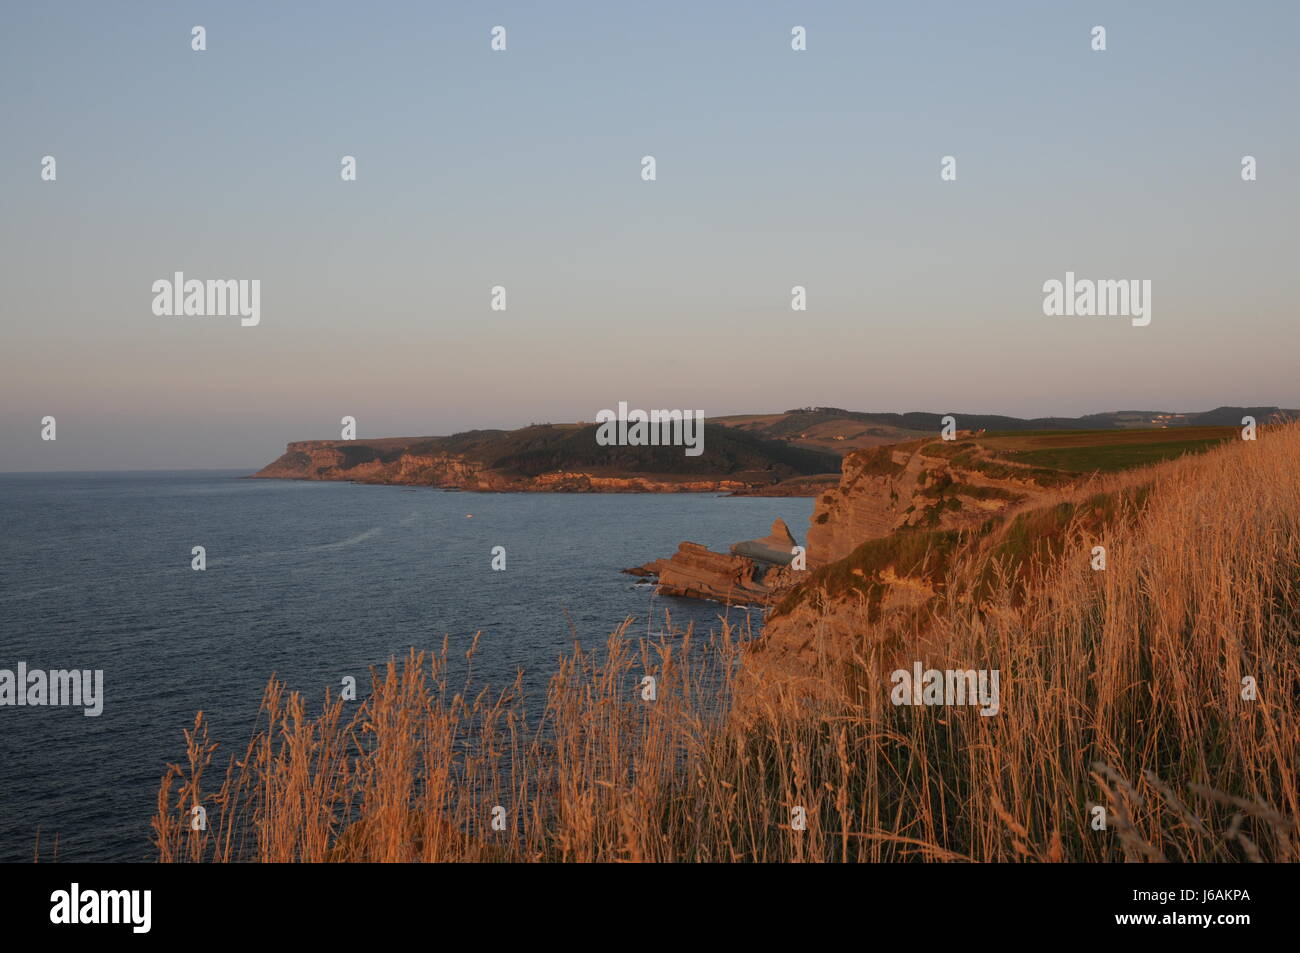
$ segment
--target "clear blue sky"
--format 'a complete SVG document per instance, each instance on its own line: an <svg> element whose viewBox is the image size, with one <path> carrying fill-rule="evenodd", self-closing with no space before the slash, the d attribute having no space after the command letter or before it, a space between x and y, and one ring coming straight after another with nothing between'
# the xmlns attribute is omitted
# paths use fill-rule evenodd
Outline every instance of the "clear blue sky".
<svg viewBox="0 0 1300 953"><path fill-rule="evenodd" d="M261 466L293 439L338 437L340 416L355 415L362 438L591 418L606 406L701 408L710 416L820 404L867 410L1069 415L1120 408L1199 410L1226 403L1299 406L1296 239L1300 167L1300 4L1139 3L108 3L6 4L0 14L0 244L4 278L0 332L0 470ZM1070 270L1087 277L1151 279L1153 323L1136 329L1124 318L1045 318L1041 284ZM261 279L262 324L242 329L237 319L155 317L151 283L180 270L189 277ZM940 156L957 157L957 182L939 180ZM789 291L806 285L810 310L791 312ZM640 156L656 156L658 181L640 180ZM506 26L508 52L489 50L489 30ZM1259 181L1241 182L1240 159L1257 157ZM489 290L506 286L509 310L490 311ZM58 418L58 441L40 441L42 416ZM342 155L357 157L358 181L340 180ZM1091 52L1089 30L1106 26L1108 51ZM808 28L808 51L789 49L794 24ZM43 155L57 158L57 181L40 181ZM207 28L207 51L190 50L193 25Z"/></svg>

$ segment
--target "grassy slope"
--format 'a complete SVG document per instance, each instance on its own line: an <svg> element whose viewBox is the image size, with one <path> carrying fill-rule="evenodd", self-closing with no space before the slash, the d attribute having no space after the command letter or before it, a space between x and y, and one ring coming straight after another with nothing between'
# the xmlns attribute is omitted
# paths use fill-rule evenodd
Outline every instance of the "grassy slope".
<svg viewBox="0 0 1300 953"><path fill-rule="evenodd" d="M955 441L934 441L923 446L921 452L929 456L947 458L959 466L971 466L984 471L990 476L1004 478L1014 476L1016 472L998 462L1055 471L1071 476L1098 472L1109 473L1154 464L1189 453L1203 452L1224 441L1239 438L1240 429L1232 427L1181 427L1177 428L1076 431L1040 431L1012 434L1003 433L978 435ZM1044 485L1064 482L1057 477L1047 479ZM977 447L983 454L974 452Z"/></svg>
<svg viewBox="0 0 1300 953"><path fill-rule="evenodd" d="M1241 432L1236 427L1181 427L1155 430L1146 429L1066 432L1041 432L976 438L976 442L1007 460L1079 474L1094 472L1108 473L1154 464L1192 452L1202 452L1224 441L1237 438Z"/></svg>

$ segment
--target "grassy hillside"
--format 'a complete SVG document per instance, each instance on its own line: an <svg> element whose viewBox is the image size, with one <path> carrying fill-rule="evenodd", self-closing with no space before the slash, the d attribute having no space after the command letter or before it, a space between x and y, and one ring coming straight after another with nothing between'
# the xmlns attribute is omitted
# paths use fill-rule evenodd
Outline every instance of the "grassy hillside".
<svg viewBox="0 0 1300 953"><path fill-rule="evenodd" d="M1007 460L1077 474L1096 472L1108 473L1149 465L1190 453L1204 451L1224 441L1240 438L1240 427L1181 427L1159 430L1112 430L1071 432L1035 432L1013 435L984 436L978 439L979 444Z"/></svg>

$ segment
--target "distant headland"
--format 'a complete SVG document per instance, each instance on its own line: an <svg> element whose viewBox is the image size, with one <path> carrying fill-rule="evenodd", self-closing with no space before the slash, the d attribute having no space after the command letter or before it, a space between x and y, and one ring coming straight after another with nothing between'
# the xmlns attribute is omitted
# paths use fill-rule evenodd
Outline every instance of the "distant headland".
<svg viewBox="0 0 1300 953"><path fill-rule="evenodd" d="M1072 418L1048 417L1028 419L987 414L869 413L826 407L807 407L776 413L711 417L704 426L703 454L684 456L679 448L659 446L601 446L596 423L535 424L515 430L474 430L447 436L403 437L296 441L253 477L423 486L485 492L720 492L728 494L813 497L838 483L843 456L856 450L933 436L943 428L945 417L952 416L962 429L1018 433L1032 431L1149 429L1240 425L1243 416L1252 416L1262 424L1300 413L1273 407L1221 407L1209 412L1117 411Z"/></svg>

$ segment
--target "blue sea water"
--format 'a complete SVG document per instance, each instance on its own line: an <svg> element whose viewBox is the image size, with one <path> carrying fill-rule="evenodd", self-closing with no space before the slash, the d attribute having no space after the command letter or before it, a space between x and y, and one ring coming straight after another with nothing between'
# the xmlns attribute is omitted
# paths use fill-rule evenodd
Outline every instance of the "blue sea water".
<svg viewBox="0 0 1300 953"><path fill-rule="evenodd" d="M0 861L32 859L39 831L42 859L75 860L151 860L149 821L165 764L184 755L182 731L202 709L224 753L246 742L267 679L273 672L316 705L349 674L365 692L370 668L410 648L438 648L446 635L455 658L481 633L474 669L475 681L506 685L522 667L531 698L537 696L576 634L585 646L594 646L627 617L635 617L634 632L661 631L668 611L675 623L717 628L720 617L761 628L761 612L658 596L618 570L671 554L685 538L723 550L732 542L766 534L775 516L783 517L801 540L814 502L810 499L729 498L706 494L475 494L419 488L241 479L243 471L0 475L0 669L103 669L105 703L99 718L73 708L0 706ZM206 547L207 570L191 570L192 547ZM506 571L491 570L492 547L506 547Z"/></svg>

